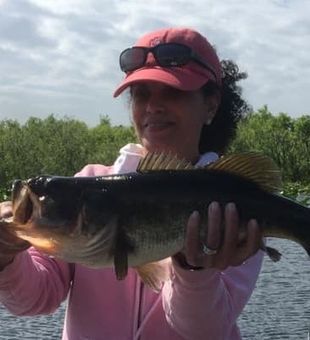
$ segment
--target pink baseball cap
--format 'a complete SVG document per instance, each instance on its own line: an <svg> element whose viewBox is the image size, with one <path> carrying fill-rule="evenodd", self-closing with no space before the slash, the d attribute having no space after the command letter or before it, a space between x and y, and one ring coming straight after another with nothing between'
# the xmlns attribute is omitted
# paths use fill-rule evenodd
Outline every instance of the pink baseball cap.
<svg viewBox="0 0 310 340"><path fill-rule="evenodd" d="M201 60L207 64L213 69L214 73L195 62L191 61L186 65L178 67L162 67L157 64L150 52L147 61L152 58L153 62L131 72L127 73L125 78L116 89L113 96L116 97L124 91L129 86L135 83L146 81L155 81L186 91L193 91L199 89L210 80L214 81L221 87L222 68L218 57L214 49L205 37L196 31L189 28L168 28L149 33L141 37L134 46L153 47L159 44L168 43L177 43L185 45L189 47L199 56ZM214 74L215 72L216 80Z"/></svg>

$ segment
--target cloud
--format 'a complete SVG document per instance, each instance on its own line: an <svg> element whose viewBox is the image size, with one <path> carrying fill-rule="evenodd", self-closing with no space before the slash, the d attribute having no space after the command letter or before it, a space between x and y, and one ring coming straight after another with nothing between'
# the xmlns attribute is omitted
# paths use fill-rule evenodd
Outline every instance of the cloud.
<svg viewBox="0 0 310 340"><path fill-rule="evenodd" d="M123 76L118 67L118 58L120 51L133 44L140 35L155 29L170 26L190 26L205 34L216 47L221 58L235 60L243 71L250 75L243 83L245 97L256 109L267 103L272 112L287 112L293 116L309 113L308 99L310 68L310 27L308 17L310 10L310 2L306 0L263 0L259 1L225 0L219 1L203 0L191 2L183 0L171 2L160 0L149 2L141 0L118 1L86 0L30 0L10 1L0 0L0 118L9 117L25 120L31 115L45 116L53 112L62 115L66 114L86 121L92 125L98 123L100 114L110 114L114 123L129 123L126 99L112 99L112 92Z"/></svg>

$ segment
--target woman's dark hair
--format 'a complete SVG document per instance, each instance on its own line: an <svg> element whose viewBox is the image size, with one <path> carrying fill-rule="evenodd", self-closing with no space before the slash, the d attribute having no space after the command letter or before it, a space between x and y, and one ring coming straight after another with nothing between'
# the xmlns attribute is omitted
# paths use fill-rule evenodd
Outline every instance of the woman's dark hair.
<svg viewBox="0 0 310 340"><path fill-rule="evenodd" d="M209 82L201 88L204 95L207 96L220 93L221 101L217 112L210 125L204 125L201 132L199 149L200 153L204 153L208 151L214 151L220 154L223 154L229 145L230 142L235 135L238 121L250 110L250 108L246 101L242 98L242 92L241 87L237 85L237 82L247 77L247 74L243 72L239 72L238 66L231 60L223 60L221 63L223 71L222 86L221 90L214 82Z"/></svg>

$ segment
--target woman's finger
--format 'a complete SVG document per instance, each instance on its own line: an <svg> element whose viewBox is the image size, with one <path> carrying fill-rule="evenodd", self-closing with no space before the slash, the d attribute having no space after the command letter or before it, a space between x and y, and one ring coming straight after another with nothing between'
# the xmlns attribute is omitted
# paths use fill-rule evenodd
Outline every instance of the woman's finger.
<svg viewBox="0 0 310 340"><path fill-rule="evenodd" d="M260 228L256 220L252 219L248 222L247 227L247 235L246 239L237 249L236 255L232 264L233 266L237 266L242 264L245 260L252 256L257 252L260 247L262 239L262 233Z"/></svg>
<svg viewBox="0 0 310 340"><path fill-rule="evenodd" d="M219 248L221 239L221 233L222 215L221 208L218 202L213 202L209 205L208 210L207 236L205 242L204 240L206 247L212 250L216 250Z"/></svg>
<svg viewBox="0 0 310 340"><path fill-rule="evenodd" d="M223 244L220 251L219 255L217 259L216 267L220 269L225 269L231 264L232 258L236 254L236 250L238 241L239 223L239 216L236 207L234 203L229 203L225 206L224 217L225 226Z"/></svg>
<svg viewBox="0 0 310 340"><path fill-rule="evenodd" d="M196 262L199 262L200 243L199 227L201 220L200 215L198 211L194 211L189 217L186 229L185 242L184 246L185 248L185 254L186 260L189 264L193 266L198 266L202 264Z"/></svg>

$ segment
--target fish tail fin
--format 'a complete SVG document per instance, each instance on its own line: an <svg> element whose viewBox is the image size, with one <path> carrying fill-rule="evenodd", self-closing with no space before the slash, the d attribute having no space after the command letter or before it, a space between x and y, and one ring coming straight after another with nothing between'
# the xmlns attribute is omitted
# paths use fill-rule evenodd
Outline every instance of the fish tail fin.
<svg viewBox="0 0 310 340"><path fill-rule="evenodd" d="M285 198L289 204L287 210L290 214L287 216L288 226L290 232L291 232L288 238L295 242L301 246L302 246L306 253L310 258L310 234L309 230L310 226L310 207L295 201L291 199Z"/></svg>
<svg viewBox="0 0 310 340"><path fill-rule="evenodd" d="M309 257L310 257L310 238L309 233L306 234L308 235L301 238L299 238L299 242L306 252ZM304 211L304 217L303 230L308 231L310 226L310 207L304 207L303 205Z"/></svg>
<svg viewBox="0 0 310 340"><path fill-rule="evenodd" d="M309 257L310 257L310 242L302 242L301 244L304 249Z"/></svg>
<svg viewBox="0 0 310 340"><path fill-rule="evenodd" d="M167 281L169 277L170 272L169 270L169 266L167 266L166 260L162 260L164 261L153 262L149 263L136 267L135 268L142 281L150 288L156 292L160 292L163 282Z"/></svg>

